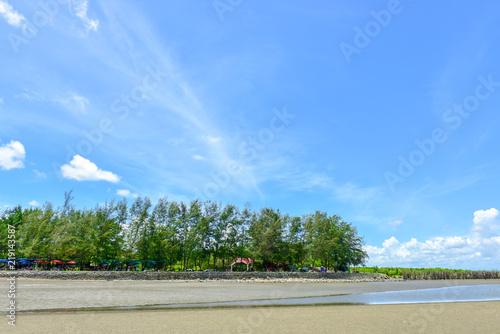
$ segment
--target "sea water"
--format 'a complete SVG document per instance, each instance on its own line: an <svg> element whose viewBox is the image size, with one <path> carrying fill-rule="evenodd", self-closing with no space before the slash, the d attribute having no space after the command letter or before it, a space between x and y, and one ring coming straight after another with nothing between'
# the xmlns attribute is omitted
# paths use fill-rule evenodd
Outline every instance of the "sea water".
<svg viewBox="0 0 500 334"><path fill-rule="evenodd" d="M313 305L338 304L397 304L420 303L457 302L488 301L500 301L500 285L476 285L474 286L454 286L439 288L384 292L351 294L345 295L314 297L260 300L206 303L186 304L176 304L164 305L165 308L181 308L230 307L272 306Z"/></svg>

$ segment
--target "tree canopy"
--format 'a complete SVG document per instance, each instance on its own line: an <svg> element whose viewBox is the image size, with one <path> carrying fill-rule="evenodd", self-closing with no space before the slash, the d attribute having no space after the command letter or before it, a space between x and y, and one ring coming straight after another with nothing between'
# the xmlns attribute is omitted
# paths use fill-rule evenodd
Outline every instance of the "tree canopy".
<svg viewBox="0 0 500 334"><path fill-rule="evenodd" d="M204 269L225 269L232 259L239 257L251 257L257 269L264 269L281 264L293 264L299 267L320 265L341 270L349 266L364 264L368 256L363 249L363 238L359 236L356 227L342 220L340 216L319 211L299 217L287 215L269 207L253 212L248 204L242 209L230 204L224 205L215 202L194 200L187 204L160 198L155 205L149 198L138 198L129 205L126 199L97 205L92 209L77 209L72 204L71 192L65 194L65 204L57 209L49 202L39 208L23 208L19 206L5 209L0 216L0 257L7 258L7 230L9 225L14 226L16 233L16 257L29 258L72 260L82 263L97 262L101 259L118 259L125 262L135 260L155 262L155 268L176 266L185 269L189 268Z"/></svg>

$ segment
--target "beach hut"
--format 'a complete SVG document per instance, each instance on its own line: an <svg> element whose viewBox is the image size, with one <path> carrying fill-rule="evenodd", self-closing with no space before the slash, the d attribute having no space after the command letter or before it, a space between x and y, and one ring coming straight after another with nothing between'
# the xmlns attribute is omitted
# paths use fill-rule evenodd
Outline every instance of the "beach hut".
<svg viewBox="0 0 500 334"><path fill-rule="evenodd" d="M231 270L232 272L233 270L233 266L236 265L246 265L247 271L251 270L250 269L250 265L253 264L253 260L250 258L237 258L230 262Z"/></svg>

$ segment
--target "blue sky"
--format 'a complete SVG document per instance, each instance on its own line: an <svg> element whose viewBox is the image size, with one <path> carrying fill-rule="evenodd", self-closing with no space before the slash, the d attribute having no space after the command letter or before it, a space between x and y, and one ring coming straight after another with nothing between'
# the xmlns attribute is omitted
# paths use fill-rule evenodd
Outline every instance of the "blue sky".
<svg viewBox="0 0 500 334"><path fill-rule="evenodd" d="M409 1L315 1L307 4L297 0L274 2L237 0L127 1L65 0L27 1L0 0L0 206L36 206L48 201L60 206L66 191L73 189L77 206L90 207L113 198L147 196L154 200L166 195L171 200L209 199L242 206L249 201L254 208L273 207L296 216L323 210L354 223L365 239L371 265L441 266L455 268L500 269L499 195L500 89L500 3L490 0L473 3Z"/></svg>

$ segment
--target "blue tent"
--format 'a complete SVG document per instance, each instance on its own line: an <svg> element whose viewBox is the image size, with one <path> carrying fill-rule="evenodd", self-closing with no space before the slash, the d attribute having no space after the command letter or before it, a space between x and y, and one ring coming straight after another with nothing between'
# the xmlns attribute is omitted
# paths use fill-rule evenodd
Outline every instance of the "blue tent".
<svg viewBox="0 0 500 334"><path fill-rule="evenodd" d="M22 264L32 263L36 260L35 259L19 258L21 259L17 259L16 261Z"/></svg>

